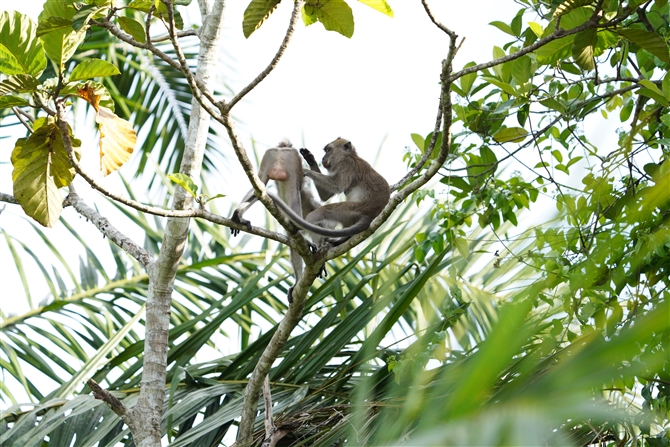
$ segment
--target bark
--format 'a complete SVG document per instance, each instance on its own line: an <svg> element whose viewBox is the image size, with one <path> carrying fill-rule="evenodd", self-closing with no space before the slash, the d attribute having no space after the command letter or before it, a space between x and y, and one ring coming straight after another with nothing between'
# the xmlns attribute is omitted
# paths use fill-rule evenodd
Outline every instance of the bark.
<svg viewBox="0 0 670 447"><path fill-rule="evenodd" d="M161 425L164 402L171 300L177 267L185 249L190 218L168 218L159 256L149 272L144 360L140 396L137 404L131 411L136 424L133 436L135 443L138 447L159 447L161 443ZM202 108L196 99L192 99L190 120L180 172L194 178L199 177L209 126L210 116ZM217 51L224 6L224 0L213 2L212 10L208 15L202 29L196 74L198 81L208 87L215 72L218 55ZM182 187L177 187L172 208L177 211L192 207L192 198Z"/></svg>

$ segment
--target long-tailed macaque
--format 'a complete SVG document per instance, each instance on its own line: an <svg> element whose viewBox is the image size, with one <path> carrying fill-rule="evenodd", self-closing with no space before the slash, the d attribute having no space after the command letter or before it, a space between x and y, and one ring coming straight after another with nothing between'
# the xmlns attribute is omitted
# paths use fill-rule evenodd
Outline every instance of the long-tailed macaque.
<svg viewBox="0 0 670 447"><path fill-rule="evenodd" d="M320 206L304 183L304 178L302 161L298 152L289 141L283 140L274 148L270 148L264 153L259 170L259 177L266 186L270 179L275 180L277 186L280 203L297 215L305 216L309 214ZM231 220L244 225L250 229L251 225L249 221L243 218L244 214L257 200L252 189L243 199L232 215ZM297 283L303 272L303 262L299 255L291 249L290 257ZM320 173L320 169L312 157L313 164L309 167ZM231 229L232 236L237 236L241 230ZM288 302L292 301L292 286L288 293ZM326 191L317 187L320 196L326 195ZM277 201L276 195L272 194L273 199Z"/></svg>
<svg viewBox="0 0 670 447"><path fill-rule="evenodd" d="M325 155L321 163L330 173L325 175L315 170L307 171L303 174L313 180L322 199L326 200L336 193L346 194L346 201L322 206L310 212L304 219L289 205L271 195L276 204L287 214L296 225L308 231L324 236L341 238L328 241L335 245L342 243L352 236L368 228L373 219L379 214L389 201L390 189L385 179L364 160L358 156L352 143L346 139L338 138L324 147ZM319 168L312 155L307 149L302 149L301 153L312 169ZM340 223L344 228L337 230L333 229ZM313 241L319 246L322 241Z"/></svg>

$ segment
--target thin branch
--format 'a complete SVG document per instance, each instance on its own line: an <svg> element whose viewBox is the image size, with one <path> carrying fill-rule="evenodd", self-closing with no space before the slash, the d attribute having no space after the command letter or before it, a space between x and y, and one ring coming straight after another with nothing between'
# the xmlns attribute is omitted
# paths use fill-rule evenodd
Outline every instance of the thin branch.
<svg viewBox="0 0 670 447"><path fill-rule="evenodd" d="M450 39L456 41L456 34L451 30L438 21L436 19L429 7L426 0L421 0L423 6L427 14L430 19L438 28L444 32L449 35Z"/></svg>
<svg viewBox="0 0 670 447"><path fill-rule="evenodd" d="M175 33L175 37L179 38L193 36L198 37L197 30L193 29L190 30L183 31L177 32ZM166 35L150 39L152 43L162 42L170 39L170 35L166 33Z"/></svg>
<svg viewBox="0 0 670 447"><path fill-rule="evenodd" d="M72 185L70 185L70 192L66 200L77 212L92 222L101 232L118 246L125 252L134 258L147 269L154 261L152 255L139 245L118 230L104 217L97 211L87 205L77 194Z"/></svg>
<svg viewBox="0 0 670 447"><path fill-rule="evenodd" d="M92 393L95 398L104 402L119 416L123 419L126 424L130 425L127 420L129 415L128 409L120 400L104 389L93 379L88 379L87 384L91 389Z"/></svg>
<svg viewBox="0 0 670 447"><path fill-rule="evenodd" d="M12 110L15 115L28 131L31 135L33 132L33 130L27 122L24 117L20 112L22 112L20 108L16 107L12 107Z"/></svg>
<svg viewBox="0 0 670 447"><path fill-rule="evenodd" d="M178 40L175 28L173 0L164 0L168 13L168 30L172 44L180 64L179 71L184 74L194 96L203 108L211 116L220 121L219 115L213 105L218 103L205 86L197 81L187 62ZM208 101L203 100L203 95Z"/></svg>
<svg viewBox="0 0 670 447"><path fill-rule="evenodd" d="M269 379L269 374L265 376L263 384L263 395L265 408L265 412L264 421L265 425L266 439L270 439L272 434L276 428L273 419L272 404L271 389Z"/></svg>
<svg viewBox="0 0 670 447"><path fill-rule="evenodd" d="M0 202L4 202L14 204L19 204L19 203L15 197L11 195L3 193L0 193Z"/></svg>
<svg viewBox="0 0 670 447"><path fill-rule="evenodd" d="M234 97L228 103L222 102L220 106L221 109L224 114L229 111L238 102L254 88L267 77L276 66L283 55L287 47L294 32L296 24L300 15L300 12L304 4L304 0L295 0L294 6L289 25L284 38L277 52L267 67L248 85L244 88Z"/></svg>

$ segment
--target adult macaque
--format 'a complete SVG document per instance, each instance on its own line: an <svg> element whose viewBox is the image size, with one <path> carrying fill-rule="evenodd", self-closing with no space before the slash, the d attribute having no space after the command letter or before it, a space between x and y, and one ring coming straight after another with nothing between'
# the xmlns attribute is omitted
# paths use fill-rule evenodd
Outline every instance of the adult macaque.
<svg viewBox="0 0 670 447"><path fill-rule="evenodd" d="M304 220L290 205L270 194L275 202L291 219L298 226L313 233L323 236L340 238L328 241L335 245L342 243L352 236L368 228L373 219L379 214L389 201L390 189L385 179L364 160L358 156L353 145L346 139L339 138L325 146L322 164L329 171L328 176L316 171L314 167L319 168L312 155L307 149L302 149L301 153L312 169L303 174L313 180L322 199L326 200L336 193L346 194L346 201L322 206L310 212ZM337 230L333 229L340 223L344 228ZM315 244L320 245L322 241L318 240Z"/></svg>
<svg viewBox="0 0 670 447"><path fill-rule="evenodd" d="M283 140L276 147L266 150L261 161L259 172L260 179L265 185L270 179L275 180L280 200L285 209L290 209L294 214L304 216L309 214L320 206L304 183L304 178L302 161L298 152L289 141ZM249 221L243 218L244 214L257 200L252 189L243 199L232 215L231 220L245 226L250 229L251 225ZM303 272L303 262L299 255L291 249L290 257L297 283ZM241 230L231 229L232 236L237 236ZM293 286L288 293L288 301L292 302L292 294ZM320 173L318 165L314 162L311 168ZM320 195L326 195L324 190L318 189ZM272 194L273 199L277 201L276 195Z"/></svg>

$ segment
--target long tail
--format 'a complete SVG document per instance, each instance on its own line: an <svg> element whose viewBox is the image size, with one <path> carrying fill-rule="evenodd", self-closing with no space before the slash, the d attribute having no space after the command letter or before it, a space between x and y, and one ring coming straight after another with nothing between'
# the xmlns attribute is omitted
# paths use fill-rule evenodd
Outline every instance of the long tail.
<svg viewBox="0 0 670 447"><path fill-rule="evenodd" d="M268 192L268 194L279 208L299 227L310 232L324 236L337 237L352 236L368 228L368 226L364 223L358 223L352 226L336 230L329 229L317 226L306 221L277 196L272 193Z"/></svg>

